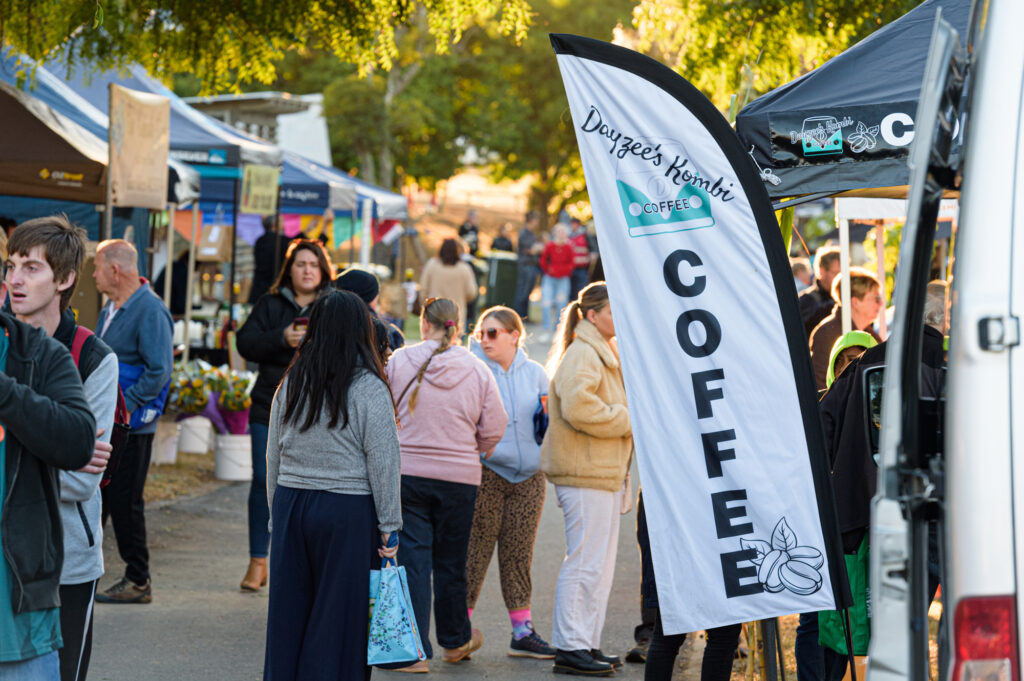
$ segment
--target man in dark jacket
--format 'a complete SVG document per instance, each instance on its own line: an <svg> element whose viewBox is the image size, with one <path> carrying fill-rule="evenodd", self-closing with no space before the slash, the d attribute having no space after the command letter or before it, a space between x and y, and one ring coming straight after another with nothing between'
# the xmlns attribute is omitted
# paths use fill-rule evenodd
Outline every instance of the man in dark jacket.
<svg viewBox="0 0 1024 681"><path fill-rule="evenodd" d="M291 240L278 230L279 226L277 216L272 215L264 217L263 222L265 233L257 239L253 249L254 267L253 282L248 301L252 305L268 291L277 277L280 269L285 261L285 257Z"/></svg>
<svg viewBox="0 0 1024 681"><path fill-rule="evenodd" d="M0 543L3 557L0 563L0 666L14 678L59 678L58 650L61 641L58 592L63 560L58 470L76 470L92 460L95 438L95 423L70 353L41 329L35 329L0 312L0 435Z"/></svg>
<svg viewBox="0 0 1024 681"><path fill-rule="evenodd" d="M833 281L841 271L840 252L836 246L823 246L815 252L815 263L817 274L814 284L799 294L799 308L806 332L809 336L811 332L832 310L835 303L832 296L832 289Z"/></svg>
<svg viewBox="0 0 1024 681"><path fill-rule="evenodd" d="M392 352L405 345L404 336L400 330L393 325L381 319L378 307L380 285L378 279L372 272L355 267L344 270L333 282L333 286L339 290L345 290L356 294L366 303L370 310L371 316L383 323L388 330L388 346Z"/></svg>

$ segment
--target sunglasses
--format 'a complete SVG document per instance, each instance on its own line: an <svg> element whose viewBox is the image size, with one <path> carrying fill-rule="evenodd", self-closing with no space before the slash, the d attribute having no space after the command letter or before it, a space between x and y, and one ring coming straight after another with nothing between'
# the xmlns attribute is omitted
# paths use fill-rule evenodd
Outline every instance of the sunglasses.
<svg viewBox="0 0 1024 681"><path fill-rule="evenodd" d="M475 338L482 341L485 337L490 340L495 340L499 334L511 332L507 330L498 328L491 328L487 329L478 329L474 334Z"/></svg>

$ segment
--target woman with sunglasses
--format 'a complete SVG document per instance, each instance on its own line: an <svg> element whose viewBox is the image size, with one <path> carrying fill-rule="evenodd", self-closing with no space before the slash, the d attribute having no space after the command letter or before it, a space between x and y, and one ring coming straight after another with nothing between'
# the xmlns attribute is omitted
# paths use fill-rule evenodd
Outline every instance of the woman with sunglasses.
<svg viewBox="0 0 1024 681"><path fill-rule="evenodd" d="M485 363L495 377L509 421L503 437L491 454L484 459L480 486L477 494L467 561L467 606L471 616L497 543L501 590L512 625L512 635L508 655L551 660L555 650L534 631L530 609L532 588L531 573L533 550L545 497L545 481L540 469L540 445L536 438L534 419L548 392L548 379L541 365L527 357L524 347L525 331L520 316L509 307L497 306L484 310L476 325L471 351Z"/></svg>
<svg viewBox="0 0 1024 681"><path fill-rule="evenodd" d="M432 572L436 635L445 662L460 662L482 645L482 634L471 626L467 611L466 559L477 489L481 480L480 452L488 452L502 439L508 420L494 376L480 360L458 344L461 329L459 309L453 300L428 298L419 320L423 342L396 350L385 369L394 394L400 429L403 527L398 558L405 567L417 624L427 658L433 658L429 635ZM426 659L403 669L415 672L429 671Z"/></svg>

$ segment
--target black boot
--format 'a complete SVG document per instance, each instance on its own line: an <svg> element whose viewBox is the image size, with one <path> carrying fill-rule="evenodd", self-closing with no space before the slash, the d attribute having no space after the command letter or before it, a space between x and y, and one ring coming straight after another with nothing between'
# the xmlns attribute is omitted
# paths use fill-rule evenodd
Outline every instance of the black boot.
<svg viewBox="0 0 1024 681"><path fill-rule="evenodd" d="M589 651L595 660L609 664L616 669L622 667L623 663L619 656L610 656L606 655L599 649L592 649Z"/></svg>
<svg viewBox="0 0 1024 681"><path fill-rule="evenodd" d="M614 675L614 667L609 663L596 660L589 650L577 650L571 651L557 650L555 654L553 672L576 675L607 677Z"/></svg>

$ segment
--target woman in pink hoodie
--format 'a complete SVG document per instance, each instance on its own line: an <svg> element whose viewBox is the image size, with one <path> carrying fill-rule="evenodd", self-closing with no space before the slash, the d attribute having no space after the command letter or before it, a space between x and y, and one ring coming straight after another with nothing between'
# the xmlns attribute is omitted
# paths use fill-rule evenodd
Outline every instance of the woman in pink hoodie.
<svg viewBox="0 0 1024 681"><path fill-rule="evenodd" d="M433 570L435 626L445 662L460 662L482 645L482 632L471 628L466 606L466 560L476 495L481 478L480 452L490 452L502 438L508 420L494 376L484 363L458 344L461 326L458 307L451 299L427 299L420 319L422 343L398 349L385 368L389 383L396 397L401 455L403 528L400 537L398 563L405 566L417 624L428 660L433 652L428 639L431 595L431 574ZM425 660L403 670L428 672Z"/></svg>

